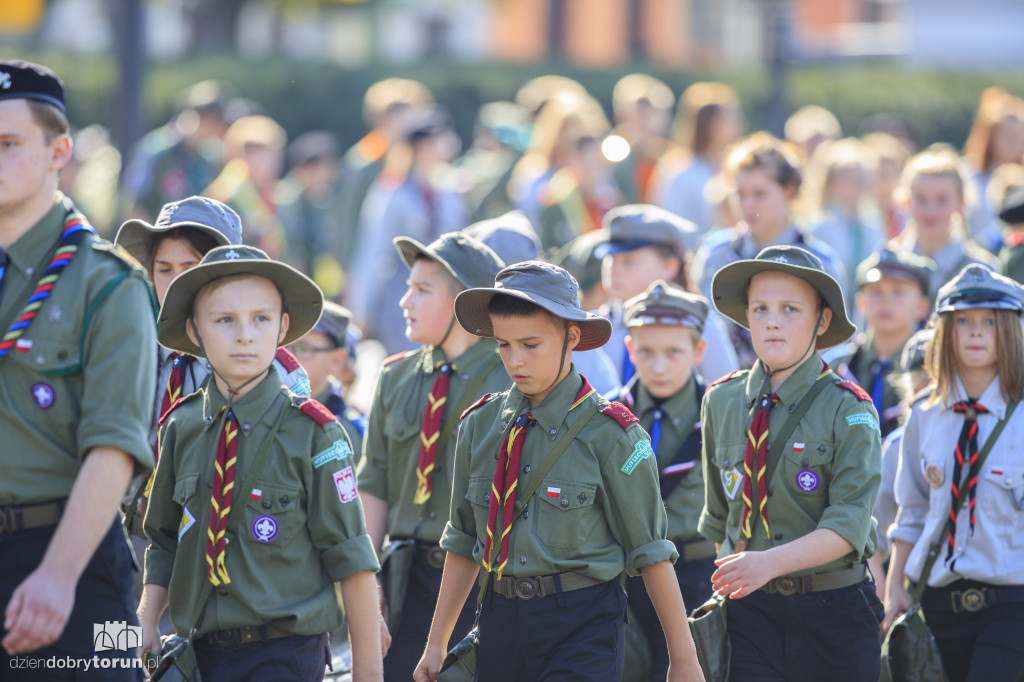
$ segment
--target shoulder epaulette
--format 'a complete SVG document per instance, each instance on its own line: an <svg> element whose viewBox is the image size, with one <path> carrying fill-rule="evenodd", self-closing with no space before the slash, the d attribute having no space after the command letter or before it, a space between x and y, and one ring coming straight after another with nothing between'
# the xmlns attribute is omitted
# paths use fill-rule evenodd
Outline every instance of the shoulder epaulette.
<svg viewBox="0 0 1024 682"><path fill-rule="evenodd" d="M744 370L733 370L733 371L721 377L707 385L705 391L719 384L724 383L732 379L738 374L739 374Z"/></svg>
<svg viewBox="0 0 1024 682"><path fill-rule="evenodd" d="M619 402L616 401L605 404L601 409L601 413L614 419L624 430L634 423L638 423L639 419L624 405Z"/></svg>
<svg viewBox="0 0 1024 682"><path fill-rule="evenodd" d="M499 394L496 393L486 393L479 399L464 410L460 416L460 420L463 420L471 412L494 398Z"/></svg>
<svg viewBox="0 0 1024 682"><path fill-rule="evenodd" d="M384 359L381 366L386 366L411 354L417 351L401 351Z"/></svg>
<svg viewBox="0 0 1024 682"><path fill-rule="evenodd" d="M849 391L855 395L861 402L871 402L871 396L861 387L853 381L847 380L836 381L836 385Z"/></svg>
<svg viewBox="0 0 1024 682"><path fill-rule="evenodd" d="M323 426L333 421L337 421L335 415L323 405L315 399L307 399L298 405L298 409L304 414L314 420L318 425Z"/></svg>
<svg viewBox="0 0 1024 682"><path fill-rule="evenodd" d="M280 346L275 355L275 359L290 373L295 371L301 367L300 363L292 352L286 348Z"/></svg>
<svg viewBox="0 0 1024 682"><path fill-rule="evenodd" d="M158 427L163 425L168 416L178 407L185 402L196 396L200 395L200 391L181 396L176 399L163 414L158 417Z"/></svg>
<svg viewBox="0 0 1024 682"><path fill-rule="evenodd" d="M127 251L121 246L105 240L94 238L91 242L91 246L95 251L107 254L119 262L127 268L147 274L144 267Z"/></svg>

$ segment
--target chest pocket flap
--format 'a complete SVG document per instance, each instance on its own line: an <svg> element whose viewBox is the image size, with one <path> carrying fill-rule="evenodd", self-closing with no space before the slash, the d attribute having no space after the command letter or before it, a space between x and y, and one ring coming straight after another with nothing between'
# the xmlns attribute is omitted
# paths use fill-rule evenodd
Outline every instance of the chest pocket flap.
<svg viewBox="0 0 1024 682"><path fill-rule="evenodd" d="M174 501L181 506L184 506L195 496L198 485L199 474L191 474L178 478L175 482L173 497Z"/></svg>
<svg viewBox="0 0 1024 682"><path fill-rule="evenodd" d="M403 409L395 410L396 414L391 414L387 416L384 426L384 434L388 439L401 442L418 436L420 432L421 423L417 417L406 418L402 413ZM422 410L419 415L422 416Z"/></svg>

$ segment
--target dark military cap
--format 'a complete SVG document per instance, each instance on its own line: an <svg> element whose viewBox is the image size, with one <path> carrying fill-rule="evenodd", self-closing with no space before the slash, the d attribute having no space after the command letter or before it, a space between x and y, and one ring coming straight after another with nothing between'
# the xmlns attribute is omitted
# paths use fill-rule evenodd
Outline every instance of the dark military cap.
<svg viewBox="0 0 1024 682"><path fill-rule="evenodd" d="M702 332L709 310L709 304L705 298L673 286L662 280L657 280L649 286L645 292L626 301L624 317L626 326L630 328L649 325L677 325L696 329Z"/></svg>
<svg viewBox="0 0 1024 682"><path fill-rule="evenodd" d="M861 287L867 283L873 283L885 278L892 278L912 281L918 284L924 294L929 293L930 278L935 268L935 263L929 258L906 252L896 251L887 247L883 247L878 251L873 253L857 267L856 276L857 285Z"/></svg>
<svg viewBox="0 0 1024 682"><path fill-rule="evenodd" d="M141 262L145 262L151 240L160 233L168 232L184 227L193 227L211 235L220 246L242 243L242 226L238 214L229 206L209 197L193 196L182 200L165 204L162 208L154 225L140 219L132 219L123 223L119 229L114 241Z"/></svg>
<svg viewBox="0 0 1024 682"><path fill-rule="evenodd" d="M922 369L924 365L925 356L927 347L934 335L934 329L930 328L916 331L905 344L900 359L900 371L905 373Z"/></svg>
<svg viewBox="0 0 1024 682"><path fill-rule="evenodd" d="M347 336L352 314L348 309L331 301L325 300L321 317L312 330L327 335L337 347L342 348L347 346Z"/></svg>
<svg viewBox="0 0 1024 682"><path fill-rule="evenodd" d="M576 237L557 251L550 259L554 264L564 268L578 281L581 290L585 291L601 283L602 269L602 258L595 253L597 247L605 242L606 237L602 231L589 231Z"/></svg>
<svg viewBox="0 0 1024 682"><path fill-rule="evenodd" d="M482 242L492 249L505 264L512 264L537 258L540 248L540 242L532 225L524 213L514 209L496 218L480 221L462 229L462 232Z"/></svg>
<svg viewBox="0 0 1024 682"><path fill-rule="evenodd" d="M577 297L578 285L574 278L565 270L557 266L538 261L527 261L504 268L497 274L493 287L469 289L460 293L455 299L455 312L460 325L471 334L484 337L493 337L493 327L488 307L490 300L496 295L506 295L531 302L558 317L580 325L581 337L575 351L590 350L604 345L611 336L611 323L605 318L582 310Z"/></svg>
<svg viewBox="0 0 1024 682"><path fill-rule="evenodd" d="M832 318L828 329L816 339L816 348L823 349L838 345L856 333L856 327L848 320L842 289L837 281L825 271L820 259L805 249L794 246L774 246L765 248L753 259L735 261L719 269L712 281L712 294L715 307L724 315L743 327L749 329L749 322L747 318L747 288L752 277L759 273L772 270L787 273L812 285L819 293L832 311Z"/></svg>
<svg viewBox="0 0 1024 682"><path fill-rule="evenodd" d="M460 232L450 232L442 235L427 246L410 237L395 237L393 242L400 256L407 266L411 269L417 257L422 256L439 263L465 288L488 286L504 264L494 251L480 241Z"/></svg>
<svg viewBox="0 0 1024 682"><path fill-rule="evenodd" d="M1016 187L1008 192L1005 197L999 215L1000 220L1011 225L1024 223L1024 187Z"/></svg>
<svg viewBox="0 0 1024 682"><path fill-rule="evenodd" d="M940 313L971 309L987 309L1012 310L1020 314L1024 309L1024 288L1013 280L994 272L984 265L972 264L967 266L954 278L938 289L935 312Z"/></svg>
<svg viewBox="0 0 1024 682"><path fill-rule="evenodd" d="M334 135L325 131L312 131L303 134L296 138L288 147L287 154L290 166L295 167L315 163L336 161L339 157L337 141Z"/></svg>
<svg viewBox="0 0 1024 682"><path fill-rule="evenodd" d="M66 113L64 84L56 73L44 66L23 60L0 61L0 100L13 99L28 99L48 103Z"/></svg>
<svg viewBox="0 0 1024 682"><path fill-rule="evenodd" d="M698 231L694 223L660 207L646 204L632 204L617 207L610 210L604 216L603 225L606 242L596 248L596 254L600 257L652 246L669 246L681 251L690 247L696 240Z"/></svg>

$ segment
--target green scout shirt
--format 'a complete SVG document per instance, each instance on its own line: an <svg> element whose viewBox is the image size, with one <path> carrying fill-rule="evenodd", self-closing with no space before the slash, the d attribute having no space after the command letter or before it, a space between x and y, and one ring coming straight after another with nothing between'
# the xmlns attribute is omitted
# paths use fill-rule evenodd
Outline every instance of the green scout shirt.
<svg viewBox="0 0 1024 682"><path fill-rule="evenodd" d="M700 428L700 397L697 393L696 381L692 376L681 390L659 405L665 414L661 421L661 434L656 455L658 471L670 465L683 444L695 428ZM685 473L680 481L664 500L668 519L667 537L677 544L681 544L703 540L697 526L704 504L704 481L703 468L698 458L693 469ZM638 386L634 412L638 417L643 428L649 433L653 422L653 413L658 404L641 382Z"/></svg>
<svg viewBox="0 0 1024 682"><path fill-rule="evenodd" d="M225 565L231 582L213 589L198 634L224 629L271 624L296 635L318 634L338 627L341 620L332 582L358 572L379 570L377 560L365 528L355 486L350 444L336 420L322 425L296 408L301 399L283 388L274 372L232 406L240 427L233 505L245 505L234 536L227 545ZM168 587L171 620L178 633L188 632L193 611L207 577L206 542L210 516L214 462L225 400L208 378L201 389L181 402L167 417L161 429L161 453L144 525L151 544L145 558L145 582ZM281 410L288 410L251 496L241 487L261 444L266 440ZM269 542L257 541L256 524L269 516L277 523L278 533Z"/></svg>
<svg viewBox="0 0 1024 682"><path fill-rule="evenodd" d="M443 446L438 444L435 466L431 478L431 496L424 505L418 505L413 502L416 489L421 430L426 403L440 366L446 361L443 353L437 347L425 346L385 365L382 369L370 411L358 475L360 489L388 502L387 531L392 539L414 538L436 544L440 539L448 518L451 496L451 474L456 438L454 433ZM454 361L441 429L452 419L458 419L464 409L485 393L505 390L510 382L494 343L488 339L475 343ZM466 393L482 374L484 378L472 396Z"/></svg>
<svg viewBox="0 0 1024 682"><path fill-rule="evenodd" d="M0 429L4 442L0 450L0 505L39 503L68 497L85 455L94 447L105 446L122 450L135 460L138 474L153 467L153 453L148 438L151 405L155 387L155 317L144 272L119 256L110 243L89 234L80 242L77 252L20 340L29 350L14 349L0 360ZM59 195L52 209L7 251L8 259L0 301L0 337L20 313L56 251L66 216L65 200Z"/></svg>
<svg viewBox="0 0 1024 682"><path fill-rule="evenodd" d="M876 548L875 523L871 516L880 483L881 461L877 415L870 401L861 401L852 391L837 385L839 378L832 376L821 379L833 383L818 395L785 444L773 443L771 434L780 431L789 414L815 382L825 363L814 353L776 391L780 399L769 412L768 494L767 515L772 535L768 539L758 517L756 499L752 518L753 532L746 549L760 551L791 542L821 527L837 533L853 546L855 551L840 559L793 575L820 573L851 567L871 556ZM706 503L698 526L703 536L722 545L719 557L731 554L741 536L742 486L745 447L753 409L767 378L759 362L754 369L741 371L708 388L702 407L703 453L706 481Z"/></svg>
<svg viewBox="0 0 1024 682"><path fill-rule="evenodd" d="M857 339L848 345L849 356L837 365L836 374L843 379L852 380L870 394L873 386L875 365L881 360L875 349L870 335L862 337L858 335ZM891 366L883 372L883 398L884 408L881 414L881 433L883 438L898 425L904 410L898 391L892 381L892 377L898 377L900 372L899 365L903 350L902 346L888 360Z"/></svg>
<svg viewBox="0 0 1024 682"><path fill-rule="evenodd" d="M658 486L658 475L647 433L635 421L625 429L613 418L596 413L558 459L510 530L509 560L503 575L514 577L535 576L575 571L601 581L613 580L625 570L636 576L641 567L678 558L674 545L666 539L667 521ZM594 392L572 411L568 410L584 382L574 367L538 407L531 409L519 388L513 387L471 412L462 423L456 450L451 516L440 543L443 548L481 564L487 526L488 504L499 449L509 427L524 411L530 411L537 422L527 429L517 489L521 491L529 482L529 468L540 468L561 434L570 429L592 404L609 405Z"/></svg>

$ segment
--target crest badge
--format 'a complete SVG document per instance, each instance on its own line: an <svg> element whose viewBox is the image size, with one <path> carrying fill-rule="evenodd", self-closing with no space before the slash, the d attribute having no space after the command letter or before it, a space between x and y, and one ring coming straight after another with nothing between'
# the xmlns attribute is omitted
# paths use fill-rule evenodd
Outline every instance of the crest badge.
<svg viewBox="0 0 1024 682"><path fill-rule="evenodd" d="M732 468L721 471L721 477L723 488L730 500L735 498L741 487L744 476L735 465Z"/></svg>

